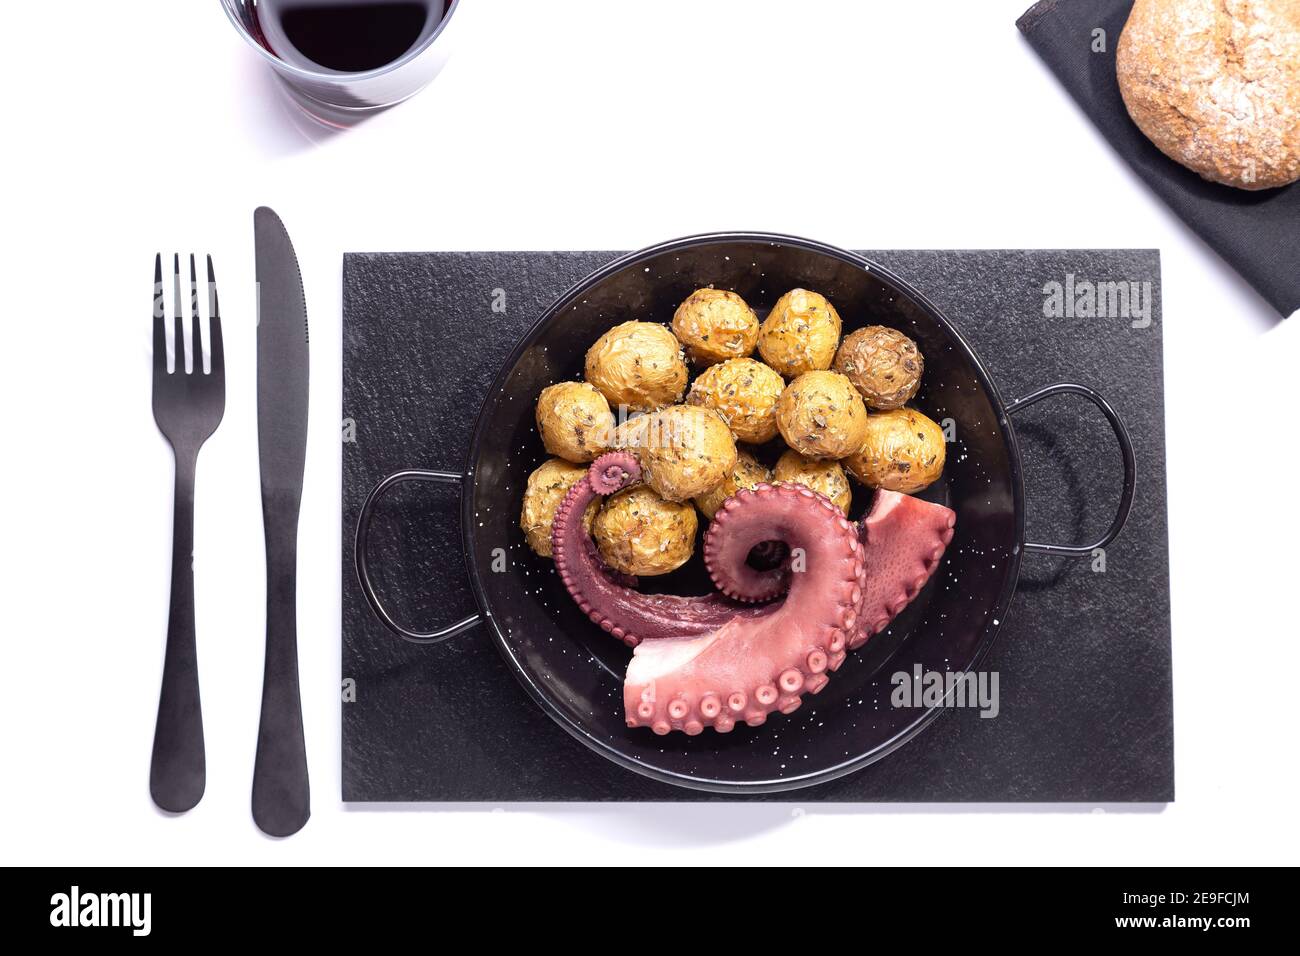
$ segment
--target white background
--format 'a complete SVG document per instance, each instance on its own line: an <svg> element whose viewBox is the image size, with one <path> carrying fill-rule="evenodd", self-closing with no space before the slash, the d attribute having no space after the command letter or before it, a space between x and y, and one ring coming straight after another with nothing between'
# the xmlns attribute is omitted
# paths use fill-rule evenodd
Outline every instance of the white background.
<svg viewBox="0 0 1300 956"><path fill-rule="evenodd" d="M3 273L3 613L0 685L0 844L8 863L129 863L545 861L934 863L960 859L1013 862L1296 862L1293 678L1297 671L1294 487L1300 317L1284 323L1139 183L1072 103L1014 30L1027 0L919 3L467 0L457 16L454 58L435 84L408 103L342 136L306 135L275 94L267 72L212 0L83 1L7 8ZM1178 801L1162 810L967 807L611 806L373 810L342 807L339 782L340 274L344 250L629 248L722 227L788 231L848 247L1159 247L1163 256ZM263 550L256 451L251 211L271 203L287 222L302 261L312 325L312 421L301 534L300 647L314 817L299 836L275 842L256 831L248 811L264 634ZM203 803L180 819L156 812L147 793L148 766L167 612L172 459L150 416L149 272L157 249L214 253L222 292L229 391L224 423L200 455L195 566L209 780Z"/></svg>

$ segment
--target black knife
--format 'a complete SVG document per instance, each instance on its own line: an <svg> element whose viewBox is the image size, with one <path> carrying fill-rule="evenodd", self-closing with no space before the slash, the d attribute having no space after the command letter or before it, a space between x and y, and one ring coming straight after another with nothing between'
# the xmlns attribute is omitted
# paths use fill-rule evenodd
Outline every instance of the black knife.
<svg viewBox="0 0 1300 956"><path fill-rule="evenodd" d="M300 270L291 241L279 217L269 208L259 207L254 216L258 311L257 353L258 431L267 575L267 621L263 691L252 794L252 816L264 833L285 837L301 829L310 816L309 786L299 687L296 630L297 529L303 481L307 434L309 357L306 309Z"/></svg>

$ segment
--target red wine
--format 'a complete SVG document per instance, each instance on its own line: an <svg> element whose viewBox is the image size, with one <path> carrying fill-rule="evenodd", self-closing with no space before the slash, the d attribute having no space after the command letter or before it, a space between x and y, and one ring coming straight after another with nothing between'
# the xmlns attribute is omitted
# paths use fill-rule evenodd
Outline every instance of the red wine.
<svg viewBox="0 0 1300 956"><path fill-rule="evenodd" d="M310 68L314 66L342 72L362 72L382 67L400 58L435 29L443 16L445 4L442 0L261 0L257 7L260 24L268 46L276 55L288 62Z"/></svg>

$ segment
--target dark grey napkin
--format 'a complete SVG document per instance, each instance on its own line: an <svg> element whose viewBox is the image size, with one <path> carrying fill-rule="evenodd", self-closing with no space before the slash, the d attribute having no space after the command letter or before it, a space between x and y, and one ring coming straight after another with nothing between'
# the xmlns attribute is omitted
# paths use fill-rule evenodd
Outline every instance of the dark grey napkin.
<svg viewBox="0 0 1300 956"><path fill-rule="evenodd" d="M1115 48L1132 6L1132 0L1040 0L1016 22L1021 32L1111 144L1144 180L1189 225L1285 317L1300 308L1300 182L1278 189L1250 192L1209 182L1162 154L1132 122L1123 103L1115 72ZM1105 52L1093 52L1094 33L1098 29L1104 30Z"/></svg>

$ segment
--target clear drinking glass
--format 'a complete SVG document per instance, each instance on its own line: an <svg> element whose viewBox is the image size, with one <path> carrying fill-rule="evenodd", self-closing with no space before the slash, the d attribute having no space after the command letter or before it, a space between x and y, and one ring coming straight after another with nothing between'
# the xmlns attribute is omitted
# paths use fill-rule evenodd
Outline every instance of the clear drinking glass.
<svg viewBox="0 0 1300 956"><path fill-rule="evenodd" d="M312 118L329 126L346 128L375 112L396 104L424 88L444 66L449 54L448 31L461 0L411 0L405 3L394 3L389 0L222 0L222 5L236 29L271 66L294 101ZM290 40L286 30L287 16L338 12L345 16L369 5L386 8L423 6L428 14L407 50L379 66L360 70L333 69L310 59Z"/></svg>

